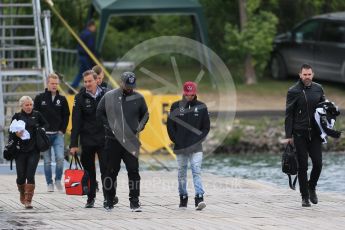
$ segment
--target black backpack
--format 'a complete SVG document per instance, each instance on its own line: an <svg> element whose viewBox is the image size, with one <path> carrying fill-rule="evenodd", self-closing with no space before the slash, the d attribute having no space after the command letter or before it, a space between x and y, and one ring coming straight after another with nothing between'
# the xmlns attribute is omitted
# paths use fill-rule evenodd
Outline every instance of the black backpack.
<svg viewBox="0 0 345 230"><path fill-rule="evenodd" d="M289 181L289 185L291 189L295 190L295 186L297 181L298 167L298 163L296 153L293 146L291 144L287 144L285 150L282 155L282 172L288 175ZM292 183L291 175L296 175L295 179L294 179Z"/></svg>
<svg viewBox="0 0 345 230"><path fill-rule="evenodd" d="M6 144L4 148L3 155L4 159L10 161L10 168L12 171L12 165L13 161L16 157L17 153L20 149L19 142L14 140L10 139L8 143L9 144Z"/></svg>

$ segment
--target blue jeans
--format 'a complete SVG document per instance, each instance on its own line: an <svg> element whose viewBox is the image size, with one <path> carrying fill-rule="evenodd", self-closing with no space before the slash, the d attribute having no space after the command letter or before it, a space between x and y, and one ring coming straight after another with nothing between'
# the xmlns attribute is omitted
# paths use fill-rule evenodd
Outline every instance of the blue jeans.
<svg viewBox="0 0 345 230"><path fill-rule="evenodd" d="M44 165L44 170L47 184L51 184L53 183L52 176L52 168L51 164L52 158L52 147L54 150L56 164L55 171L55 181L61 181L62 176L63 172L64 160L64 135L60 133L57 134L47 134L48 137L51 143L51 148L43 153Z"/></svg>
<svg viewBox="0 0 345 230"><path fill-rule="evenodd" d="M182 154L178 154L177 156L178 170L178 185L179 195L182 196L188 196L187 187L187 174L188 162L189 160L191 166L195 191L195 196L203 196L204 192L202 184L201 175L201 169L203 154L202 152L196 152L198 153Z"/></svg>

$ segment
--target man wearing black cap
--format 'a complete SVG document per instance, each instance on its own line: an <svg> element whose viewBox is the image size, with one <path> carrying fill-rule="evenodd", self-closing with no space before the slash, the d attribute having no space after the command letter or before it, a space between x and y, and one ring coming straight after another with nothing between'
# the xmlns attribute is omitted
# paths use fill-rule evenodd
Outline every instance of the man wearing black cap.
<svg viewBox="0 0 345 230"><path fill-rule="evenodd" d="M138 157L140 146L139 133L144 129L149 117L147 106L143 96L133 90L136 86L136 78L133 72L123 72L121 76L120 88L114 89L106 93L99 103L97 110L97 118L103 122L106 130L105 153L107 156L108 167L107 168L108 174L104 182L107 194L107 203L106 210L111 210L113 207L112 198L116 192L116 179L120 169L121 159L125 163L128 174L129 195L130 207L132 211L139 212L141 211L139 200L140 190L140 181Z"/></svg>

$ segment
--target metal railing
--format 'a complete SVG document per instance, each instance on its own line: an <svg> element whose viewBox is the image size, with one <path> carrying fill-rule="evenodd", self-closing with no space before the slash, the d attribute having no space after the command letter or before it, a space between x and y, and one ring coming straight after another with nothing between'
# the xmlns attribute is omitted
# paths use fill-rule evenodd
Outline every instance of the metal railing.
<svg viewBox="0 0 345 230"><path fill-rule="evenodd" d="M77 50L72 49L56 48L51 48L52 54L52 62L55 70L59 72L64 74L68 79L66 80L71 80L78 71L79 64L78 63L78 57Z"/></svg>

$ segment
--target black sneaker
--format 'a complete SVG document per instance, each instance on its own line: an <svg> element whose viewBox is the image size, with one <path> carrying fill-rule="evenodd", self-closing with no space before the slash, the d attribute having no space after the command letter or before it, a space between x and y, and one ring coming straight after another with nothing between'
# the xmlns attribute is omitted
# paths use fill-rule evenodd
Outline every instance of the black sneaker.
<svg viewBox="0 0 345 230"><path fill-rule="evenodd" d="M133 213L134 212L142 212L139 200L138 198L130 198L130 207Z"/></svg>
<svg viewBox="0 0 345 230"><path fill-rule="evenodd" d="M206 203L205 203L202 195L197 195L195 198L195 209L199 211L200 211L206 207Z"/></svg>
<svg viewBox="0 0 345 230"><path fill-rule="evenodd" d="M188 198L189 197L185 195L181 196L180 194L180 201L179 208L187 208Z"/></svg>
<svg viewBox="0 0 345 230"><path fill-rule="evenodd" d="M119 200L117 196L115 196L113 200L113 205L114 205L118 204Z"/></svg>
<svg viewBox="0 0 345 230"><path fill-rule="evenodd" d="M317 204L318 202L318 198L316 192L316 190L314 189L310 189L309 187L309 192L310 200L313 204Z"/></svg>
<svg viewBox="0 0 345 230"><path fill-rule="evenodd" d="M94 207L95 199L88 199L86 204L85 207L86 208L93 208Z"/></svg>
<svg viewBox="0 0 345 230"><path fill-rule="evenodd" d="M110 212L113 210L113 206L106 206L104 207L105 211Z"/></svg>
<svg viewBox="0 0 345 230"><path fill-rule="evenodd" d="M111 201L110 205L109 203L106 199L105 201L104 199L103 206L106 211L111 211L114 207L114 206Z"/></svg>
<svg viewBox="0 0 345 230"><path fill-rule="evenodd" d="M104 208L109 207L113 206L111 207L113 208L119 201L119 200L117 196L115 196L114 199L113 198L111 204L108 204L107 200L105 199L103 202L103 206Z"/></svg>
<svg viewBox="0 0 345 230"><path fill-rule="evenodd" d="M302 197L302 207L310 207L311 205L309 201L309 198L307 197Z"/></svg>

